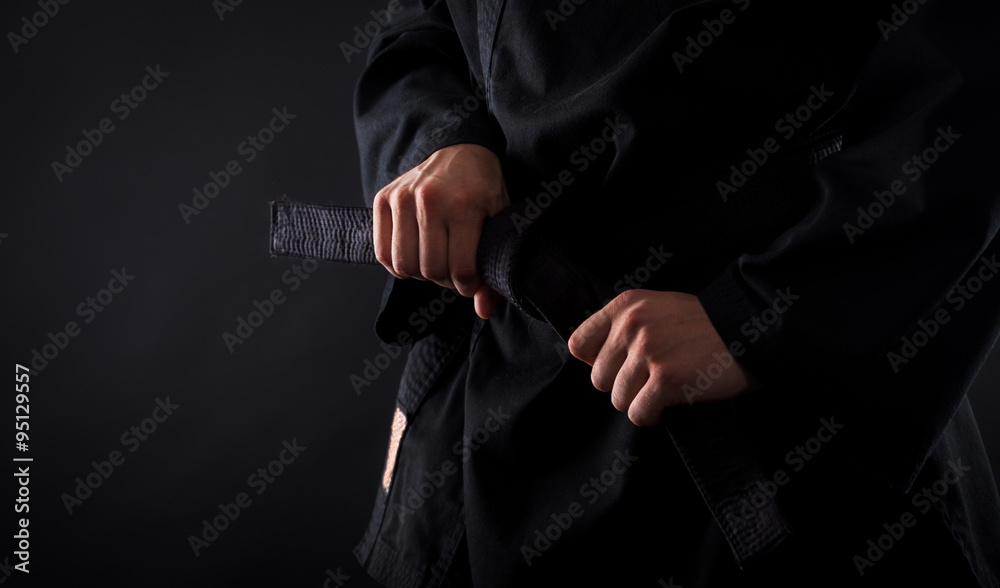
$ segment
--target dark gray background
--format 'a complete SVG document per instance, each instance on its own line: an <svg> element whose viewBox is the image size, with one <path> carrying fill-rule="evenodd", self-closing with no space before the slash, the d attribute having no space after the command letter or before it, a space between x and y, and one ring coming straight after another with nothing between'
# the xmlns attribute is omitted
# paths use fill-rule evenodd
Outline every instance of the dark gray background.
<svg viewBox="0 0 1000 588"><path fill-rule="evenodd" d="M38 586L73 583L116 586L233 585L322 586L328 568L350 575L349 586L372 586L350 552L364 531L381 474L402 356L359 397L348 380L381 351L371 328L386 274L380 268L322 264L294 293L281 277L296 261L269 258L267 202L286 194L294 200L345 205L362 205L352 114L352 94L363 60L347 63L338 45L349 42L386 3L242 2L221 21L210 2L69 2L16 55L7 42L3 48L3 213L0 217L0 265L4 269L2 361L23 364L71 319L82 329L31 383L31 499L31 578ZM971 394L996 471L1000 454L996 394L1000 363L994 356L982 372ZM186 540L241 491L249 491L253 503L196 558ZM231 355L221 337L277 287L288 299ZM242 172L187 225L177 209L231 159L241 159ZM124 450L125 462L69 516L60 498L114 450ZM116 129L59 183L50 165L108 116ZM297 116L252 163L243 162L236 145L268 123L276 106ZM261 495L247 488L247 476L277 457L285 439L308 447ZM77 306L106 286L113 270L125 267L136 279L87 325L76 312ZM110 102L143 80L146 65L170 74L124 121L111 112ZM132 454L121 443L122 432L151 415L158 397L181 406ZM0 19L4 33L21 30L20 18L40 11L36 1L5 2ZM28 586L26 575L0 567L0 582ZM12 504L17 489L9 477L4 492Z"/></svg>

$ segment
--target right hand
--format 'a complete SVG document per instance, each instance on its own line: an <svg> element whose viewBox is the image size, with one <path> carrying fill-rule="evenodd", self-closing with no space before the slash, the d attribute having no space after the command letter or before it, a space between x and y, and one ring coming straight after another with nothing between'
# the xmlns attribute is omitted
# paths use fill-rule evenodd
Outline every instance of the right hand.
<svg viewBox="0 0 1000 588"><path fill-rule="evenodd" d="M410 278L432 281L444 287L458 290L461 295L474 298L476 313L485 320L491 314L499 295L481 281L476 266L476 253L484 220L506 207L510 202L498 157L490 149L474 144L457 144L441 149L379 191L374 200L373 236L376 259L394 276L401 279Z"/></svg>

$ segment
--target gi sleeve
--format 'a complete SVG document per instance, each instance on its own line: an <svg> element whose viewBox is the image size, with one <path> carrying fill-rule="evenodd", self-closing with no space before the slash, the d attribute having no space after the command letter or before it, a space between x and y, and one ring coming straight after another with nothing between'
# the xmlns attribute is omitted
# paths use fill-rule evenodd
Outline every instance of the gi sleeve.
<svg viewBox="0 0 1000 588"><path fill-rule="evenodd" d="M995 34L952 27L947 22L972 23L953 7L927 4L900 26L886 20L882 37L867 61L840 121L845 137L842 151L823 160L816 169L821 198L807 216L763 250L742 253L698 296L712 322L742 364L766 384L759 393L776 393L820 413L829 410L844 426L837 445L906 492L950 420L996 338L1000 303L996 237L1000 219L995 170L998 115L990 97L997 96L997 71ZM978 22L997 21L979 14Z"/></svg>
<svg viewBox="0 0 1000 588"><path fill-rule="evenodd" d="M446 2L426 0L407 2L370 44L367 66L358 83L355 99L356 130L361 157L362 179L366 203L371 207L377 191L422 161L436 150L458 143L476 143L503 154L503 138L485 103L485 97L458 35Z"/></svg>

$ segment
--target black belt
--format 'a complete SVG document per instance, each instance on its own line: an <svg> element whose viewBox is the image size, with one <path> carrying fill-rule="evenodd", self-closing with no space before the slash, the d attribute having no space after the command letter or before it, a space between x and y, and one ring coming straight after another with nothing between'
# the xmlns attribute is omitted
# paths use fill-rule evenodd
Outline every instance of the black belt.
<svg viewBox="0 0 1000 588"><path fill-rule="evenodd" d="M662 421L717 522L723 530L740 566L775 547L788 533L787 520L772 501L762 506L750 521L738 514L742 505L766 480L747 442L739 436L740 425L728 402L715 402L676 407L663 412ZM568 262L560 245L512 220L515 214L525 217L524 202L516 202L485 222L477 253L477 267L483 281L517 307L549 323L565 341L589 313L597 310L614 295L609 285L579 266ZM373 250L372 209L305 204L283 200L271 202L271 255L379 265ZM829 132L786 152L740 192L753 192L784 191L795 197L797 191L786 186L790 175L841 149L842 136ZM699 236L687 219L677 219L670 230L691 233L685 239L696 244ZM710 464L711 475L705 475L704 464Z"/></svg>
<svg viewBox="0 0 1000 588"><path fill-rule="evenodd" d="M373 265L380 265L374 254L372 226L373 214L371 209L360 207L344 207L309 204L282 200L271 202L271 235L270 252L272 256L290 256L326 261ZM548 321L565 341L581 321L573 312L564 312L548 317L541 310L556 306L534 296L524 296L519 286L525 280L520 269L541 274L540 268L555 266L554 251L551 247L534 246L530 264L519 264L518 257L524 253L522 238L511 218L516 214L523 214L523 206L516 203L494 217L485 220L477 254L477 266L483 281L518 307ZM594 296L590 296L582 309L596 310ZM571 267L560 272L573 271Z"/></svg>

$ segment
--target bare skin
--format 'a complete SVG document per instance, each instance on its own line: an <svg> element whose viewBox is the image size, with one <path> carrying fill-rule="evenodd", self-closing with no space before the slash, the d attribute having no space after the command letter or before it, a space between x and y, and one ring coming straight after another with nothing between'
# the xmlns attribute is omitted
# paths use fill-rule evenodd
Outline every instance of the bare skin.
<svg viewBox="0 0 1000 588"><path fill-rule="evenodd" d="M441 149L379 191L374 200L373 238L376 258L395 277L429 280L449 289L457 289L462 296L474 298L476 313L486 320L492 312L498 295L482 281L476 269L476 252L484 219L500 211L510 203L499 160L491 150L475 144L457 144Z"/></svg>
<svg viewBox="0 0 1000 588"><path fill-rule="evenodd" d="M578 327L568 342L571 354L592 366L592 383L599 390L611 393L612 404L638 426L658 424L663 409L683 403L729 399L759 387L759 383L729 352L695 295L683 293L632 289L622 293ZM505 208L510 202L498 157L487 148L472 144L459 144L443 148L381 190L374 200L374 240L376 257L394 277L428 280L473 298L477 315L488 320L499 295L483 283L476 270L476 252L484 219ZM681 386L694 383L699 371L722 357L733 361L710 386L693 397L686 397Z"/></svg>
<svg viewBox="0 0 1000 588"><path fill-rule="evenodd" d="M612 404L621 412L626 412L633 423L642 426L657 424L664 409L681 404L729 399L757 388L760 384L731 354L713 326L697 297L688 293L654 291L637 289L621 293L577 328L568 341L571 354L592 366L592 384L599 390L611 393ZM721 375L703 390L693 387L700 369L704 371L712 363L722 365ZM685 394L682 387L686 384L697 394Z"/></svg>

